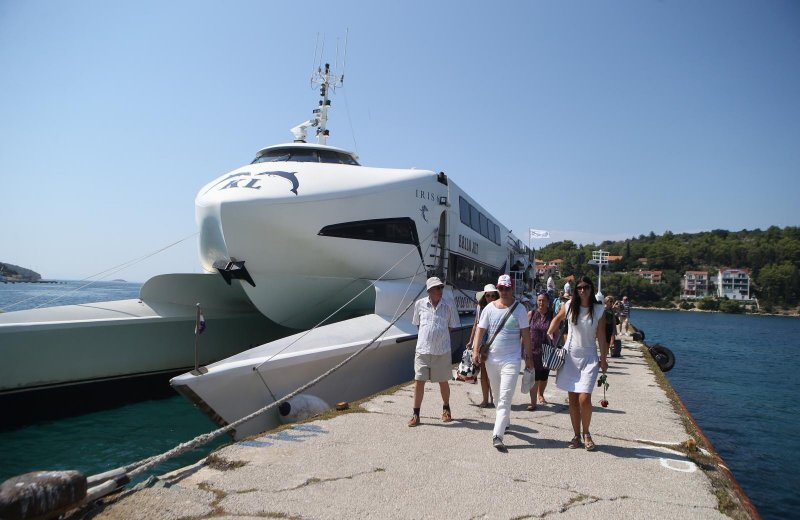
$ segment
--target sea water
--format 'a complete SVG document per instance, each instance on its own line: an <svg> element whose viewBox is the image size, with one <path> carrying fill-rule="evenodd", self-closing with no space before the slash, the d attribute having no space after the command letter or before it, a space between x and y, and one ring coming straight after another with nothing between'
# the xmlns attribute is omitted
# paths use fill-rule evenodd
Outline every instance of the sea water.
<svg viewBox="0 0 800 520"><path fill-rule="evenodd" d="M0 431L0 482L10 477L31 471L76 469L89 476L127 465L164 452L203 433L216 429L216 425L184 398L177 395L169 398L145 401L108 410L57 420L42 422L10 431ZM74 304L137 298L142 284L123 282L86 282L68 281L55 283L36 283L0 284L0 309L7 312L45 306ZM226 434L210 443L172 459L141 475L134 482L192 464L207 455L213 449L231 440Z"/></svg>
<svg viewBox="0 0 800 520"><path fill-rule="evenodd" d="M800 477L796 469L800 466L800 403L798 399L798 359L795 355L800 353L800 318L691 312L633 310L630 322L643 330L648 344L659 343L671 349L676 356L676 365L666 376L701 428L725 461L744 490L764 518L784 518L795 515L800 507Z"/></svg>

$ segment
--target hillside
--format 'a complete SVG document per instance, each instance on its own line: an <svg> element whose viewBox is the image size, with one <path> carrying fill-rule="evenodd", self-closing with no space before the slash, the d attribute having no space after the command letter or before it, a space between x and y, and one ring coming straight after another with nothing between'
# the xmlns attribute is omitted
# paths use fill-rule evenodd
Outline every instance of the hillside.
<svg viewBox="0 0 800 520"><path fill-rule="evenodd" d="M735 231L715 230L707 232L675 234L668 231L661 235L649 234L621 241L606 241L599 244L578 245L568 240L550 244L537 251L536 258L543 260L563 259L562 276L590 274L594 280L597 276L597 268L588 264L593 250L601 249L622 258L609 264L603 272L602 286L605 294L626 294L641 302L652 302L675 299L680 295L682 277L686 271L707 271L713 278L721 267L749 268L753 292L763 306L793 307L800 303L800 227L779 228L774 226L764 231L759 229ZM652 284L632 273L637 269L662 270L662 284Z"/></svg>
<svg viewBox="0 0 800 520"><path fill-rule="evenodd" d="M27 281L34 280L32 281L37 281L41 279L41 275L34 271L18 266L11 264L0 262L0 275L7 277L9 279L17 279Z"/></svg>

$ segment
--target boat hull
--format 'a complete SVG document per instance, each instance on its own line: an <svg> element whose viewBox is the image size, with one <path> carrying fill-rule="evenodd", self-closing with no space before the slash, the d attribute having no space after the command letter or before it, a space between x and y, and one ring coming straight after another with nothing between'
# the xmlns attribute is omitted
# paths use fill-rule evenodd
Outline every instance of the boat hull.
<svg viewBox="0 0 800 520"><path fill-rule="evenodd" d="M221 426L230 424L282 398L331 369L380 335L379 340L354 359L304 392L321 399L331 408L341 401L355 401L412 379L417 329L411 322L411 310L393 324L391 315L372 314L317 328L312 331L283 338L206 367L208 371L202 374L187 373L173 379L171 383L176 390L196 404ZM231 433L236 440L260 433L281 424L276 407L238 426ZM451 342L454 352L463 347L471 326L471 317L464 317L461 326L453 330ZM382 282L383 293L403 294L399 283L390 291L392 282Z"/></svg>
<svg viewBox="0 0 800 520"><path fill-rule="evenodd" d="M0 316L0 407L4 412L0 418L0 427L11 427L32 421L110 406L116 403L167 395L169 377L194 367L196 302L209 302L203 309L207 326L198 343L198 360L203 364L227 357L265 341L290 334L292 330L279 327L256 311L244 297L217 277L206 275L164 275L148 282L142 289L142 299L65 306L7 313ZM147 388L155 383L164 385L157 389ZM141 395L132 391L138 387Z"/></svg>

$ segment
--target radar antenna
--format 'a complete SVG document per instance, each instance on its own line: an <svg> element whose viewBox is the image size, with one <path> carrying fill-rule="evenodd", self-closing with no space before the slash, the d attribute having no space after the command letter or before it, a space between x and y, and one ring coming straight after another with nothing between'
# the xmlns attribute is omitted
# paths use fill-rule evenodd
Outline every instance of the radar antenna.
<svg viewBox="0 0 800 520"><path fill-rule="evenodd" d="M319 107L313 111L313 117L310 119L294 127L290 130L294 137L294 142L306 142L306 129L310 127L315 127L317 140L319 144L325 145L327 138L330 134L327 128L327 114L328 110L331 106L331 102L328 96L330 91L335 92L337 88L342 87L344 79L344 73L338 74L332 70L329 63L325 63L324 67L320 65L312 75L311 80L312 87L319 85L320 95ZM345 44L345 64L346 62L346 42ZM337 62L338 60L338 48L337 50Z"/></svg>

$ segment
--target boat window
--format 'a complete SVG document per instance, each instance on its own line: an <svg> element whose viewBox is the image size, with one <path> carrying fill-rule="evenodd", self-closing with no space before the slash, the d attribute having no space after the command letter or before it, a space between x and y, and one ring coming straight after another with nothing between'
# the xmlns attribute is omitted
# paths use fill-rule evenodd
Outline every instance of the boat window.
<svg viewBox="0 0 800 520"><path fill-rule="evenodd" d="M501 234L499 226L496 224L494 224L495 232L495 243L499 245L501 244Z"/></svg>
<svg viewBox="0 0 800 520"><path fill-rule="evenodd" d="M485 265L455 253L451 252L449 256L449 273L452 278L454 286L463 290L474 290L478 291L482 290L485 284L495 283L501 271L493 267Z"/></svg>
<svg viewBox="0 0 800 520"><path fill-rule="evenodd" d="M418 237L415 223L411 218L404 217L400 218L378 219L342 223L326 226L319 231L318 235L325 236L354 239L418 245Z"/></svg>
<svg viewBox="0 0 800 520"><path fill-rule="evenodd" d="M472 229L479 233L480 233L480 212L473 205L470 209L470 225Z"/></svg>
<svg viewBox="0 0 800 520"><path fill-rule="evenodd" d="M496 243L495 225L492 221L488 221L488 237L491 241Z"/></svg>
<svg viewBox="0 0 800 520"><path fill-rule="evenodd" d="M459 197L460 215L460 219L462 223L468 226L470 225L470 205L463 197Z"/></svg>
<svg viewBox="0 0 800 520"><path fill-rule="evenodd" d="M333 150L306 148L278 148L267 150L259 155L250 163L252 164L267 162L288 161L293 162L316 162L353 165L360 165L351 155Z"/></svg>
<svg viewBox="0 0 800 520"><path fill-rule="evenodd" d="M481 231L480 231L483 236L487 238L489 237L488 226L488 220L486 216L481 213L480 216L480 227Z"/></svg>

